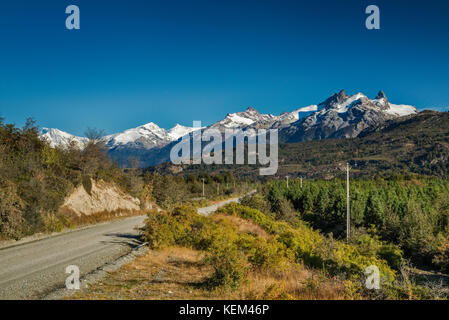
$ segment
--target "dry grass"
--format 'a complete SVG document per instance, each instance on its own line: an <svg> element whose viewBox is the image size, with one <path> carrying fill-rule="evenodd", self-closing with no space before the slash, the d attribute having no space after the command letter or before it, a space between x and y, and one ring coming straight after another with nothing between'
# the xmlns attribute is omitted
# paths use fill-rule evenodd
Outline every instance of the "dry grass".
<svg viewBox="0 0 449 320"><path fill-rule="evenodd" d="M159 251L151 251L144 255L135 259L134 261L124 266L118 271L109 274L104 280L91 286L90 288L82 290L72 298L76 299L194 299L210 299L214 297L209 294L211 293L204 290L201 285L205 279L209 277L214 271L208 266L201 264L203 256L202 252L186 248L175 247Z"/></svg>
<svg viewBox="0 0 449 320"><path fill-rule="evenodd" d="M304 268L294 268L291 270L278 275L266 272L262 273L258 272L250 275L248 283L242 289L242 296L246 299L263 299L276 300L280 299L297 300L335 300L344 299L344 288L341 282L327 278L320 274Z"/></svg>
<svg viewBox="0 0 449 320"><path fill-rule="evenodd" d="M211 267L201 263L203 256L202 252L186 248L175 247L158 251L151 251L123 267L118 271L111 273L102 281L93 285L87 289L83 289L71 298L76 299L135 299L144 300L148 299L155 300L161 299L168 300L174 299L178 300L227 299L265 299L269 300L278 299L319 300L328 299L344 299L344 287L341 282L327 278L318 273L299 266L281 274L274 274L266 272L252 272L238 290L207 290L203 285L204 281L212 275L213 271Z"/></svg>

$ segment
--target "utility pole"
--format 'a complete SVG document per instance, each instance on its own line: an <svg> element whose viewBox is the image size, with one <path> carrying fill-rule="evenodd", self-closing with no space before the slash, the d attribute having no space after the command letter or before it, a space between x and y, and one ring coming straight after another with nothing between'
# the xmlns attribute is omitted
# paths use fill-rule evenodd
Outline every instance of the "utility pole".
<svg viewBox="0 0 449 320"><path fill-rule="evenodd" d="M347 231L346 238L346 242L349 243L350 231L350 202L349 183L349 172L350 168L349 167L349 163L347 163L346 174L347 172L347 181L346 186L347 186L346 190L347 206L347 227L346 225Z"/></svg>
<svg viewBox="0 0 449 320"><path fill-rule="evenodd" d="M300 180L300 186L302 189L302 185L303 179L301 175Z"/></svg>
<svg viewBox="0 0 449 320"><path fill-rule="evenodd" d="M289 188L289 176L287 175L286 177L287 189Z"/></svg>
<svg viewBox="0 0 449 320"><path fill-rule="evenodd" d="M202 178L202 196L204 197L205 196L204 181L206 179Z"/></svg>
<svg viewBox="0 0 449 320"><path fill-rule="evenodd" d="M219 182L217 185L217 194L219 194Z"/></svg>

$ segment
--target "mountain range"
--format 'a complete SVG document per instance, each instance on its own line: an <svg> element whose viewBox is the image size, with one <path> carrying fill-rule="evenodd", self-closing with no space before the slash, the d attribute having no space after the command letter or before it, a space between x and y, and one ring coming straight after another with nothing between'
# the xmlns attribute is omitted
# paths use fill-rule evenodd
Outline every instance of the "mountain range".
<svg viewBox="0 0 449 320"><path fill-rule="evenodd" d="M278 128L280 141L289 143L332 138L354 138L367 128L378 126L388 120L417 113L417 109L409 105L398 105L390 103L384 92L380 91L374 99L370 99L362 93L347 95L343 89L318 104L302 107L289 112L284 112L279 115L265 114L260 113L252 107L248 107L245 111L227 114L225 118L214 123L206 128L218 129L223 132L229 128L246 130L263 128L267 129ZM169 149L183 136L201 128L186 127L178 124L167 130L151 122L141 126L103 137L109 156L123 166L130 166L130 159L139 161L141 167L159 164L168 160ZM72 135L58 129L43 128L40 133L41 137L49 142L51 146L66 147L72 142L81 149L88 142L87 138Z"/></svg>

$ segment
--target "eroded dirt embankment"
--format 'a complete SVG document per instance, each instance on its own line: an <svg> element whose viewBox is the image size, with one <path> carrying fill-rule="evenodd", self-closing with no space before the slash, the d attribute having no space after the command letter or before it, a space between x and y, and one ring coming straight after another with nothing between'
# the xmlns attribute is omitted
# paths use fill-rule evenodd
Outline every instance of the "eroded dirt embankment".
<svg viewBox="0 0 449 320"><path fill-rule="evenodd" d="M67 197L64 203L60 208L60 212L65 213L72 213L79 217L82 216L88 216L104 212L113 212L122 211L126 212L141 211L140 200L125 193L116 186L102 181L92 181L92 186L88 193L82 184L76 188L74 192Z"/></svg>

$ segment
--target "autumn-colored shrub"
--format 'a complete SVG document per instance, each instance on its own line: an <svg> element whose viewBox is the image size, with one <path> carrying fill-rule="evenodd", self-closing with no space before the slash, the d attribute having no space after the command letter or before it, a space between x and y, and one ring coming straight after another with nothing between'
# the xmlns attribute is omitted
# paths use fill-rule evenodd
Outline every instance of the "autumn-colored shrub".
<svg viewBox="0 0 449 320"><path fill-rule="evenodd" d="M0 178L0 238L9 239L7 238L18 239L22 235L23 219L22 214L22 210L24 206L23 202L17 194L17 191L13 183L6 180Z"/></svg>
<svg viewBox="0 0 449 320"><path fill-rule="evenodd" d="M302 262L311 267L316 268L325 268L334 274L338 273L346 275L348 277L360 277L367 266L374 265L378 266L385 281L392 282L395 278L395 273L388 265L386 261L371 252L365 254L355 245L342 243L342 242L326 238L303 223L299 224L297 227L293 227L284 222L275 221L257 210L243 206L239 204L230 204L225 207L220 209L220 212L238 215L242 218L246 219L250 219L261 226L268 232L277 236L277 241L281 243L296 256L296 262Z"/></svg>

